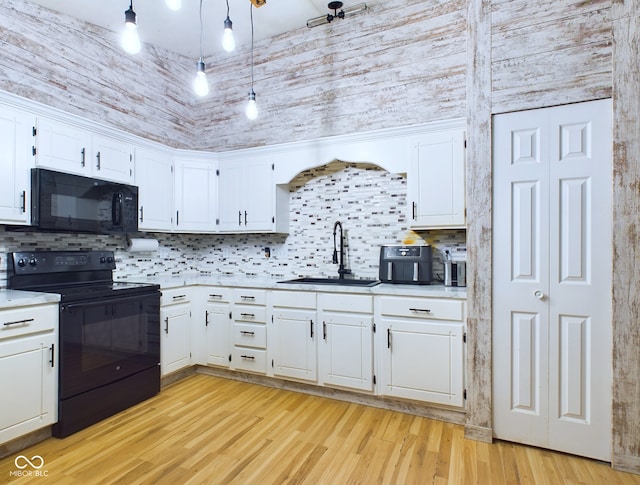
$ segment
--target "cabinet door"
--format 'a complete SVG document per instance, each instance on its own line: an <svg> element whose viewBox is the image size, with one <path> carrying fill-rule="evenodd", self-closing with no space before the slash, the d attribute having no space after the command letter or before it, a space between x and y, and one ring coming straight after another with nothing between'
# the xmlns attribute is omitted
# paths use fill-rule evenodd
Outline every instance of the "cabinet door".
<svg viewBox="0 0 640 485"><path fill-rule="evenodd" d="M73 126L44 118L38 118L36 164L39 167L86 176L91 176L91 136L89 132Z"/></svg>
<svg viewBox="0 0 640 485"><path fill-rule="evenodd" d="M362 390L373 391L373 359L372 355L373 341L373 315L351 314L324 311L322 315L322 339L320 359L323 383Z"/></svg>
<svg viewBox="0 0 640 485"><path fill-rule="evenodd" d="M2 168L2 175L0 179L0 223L15 224L30 224L30 169L33 165L32 144L32 135L35 122L35 117L26 113L4 107L0 111L0 164Z"/></svg>
<svg viewBox="0 0 640 485"><path fill-rule="evenodd" d="M135 183L139 188L139 230L170 231L173 225L174 191L174 180L173 161L171 155L163 151L135 148Z"/></svg>
<svg viewBox="0 0 640 485"><path fill-rule="evenodd" d="M230 303L207 303L205 313L206 339L206 363L210 364L225 367L230 367L231 345L231 337L232 319Z"/></svg>
<svg viewBox="0 0 640 485"><path fill-rule="evenodd" d="M133 184L133 146L120 140L110 137L94 135L92 142L94 159L93 160L92 175L98 178L129 184Z"/></svg>
<svg viewBox="0 0 640 485"><path fill-rule="evenodd" d="M453 130L425 135L412 142L410 168L408 176L409 210L408 218L412 227L417 228L446 227L461 227L465 225L465 165L464 130Z"/></svg>
<svg viewBox="0 0 640 485"><path fill-rule="evenodd" d="M165 375L190 365L190 306L185 304L161 308L161 375Z"/></svg>
<svg viewBox="0 0 640 485"><path fill-rule="evenodd" d="M247 196L241 187L241 183L244 171L243 167L239 163L220 162L218 181L218 219L217 229L222 232L239 232L243 230L244 222L243 203L242 198Z"/></svg>
<svg viewBox="0 0 640 485"><path fill-rule="evenodd" d="M276 308L274 312L274 331L275 335L274 362L274 375L288 377L310 381L317 381L317 360L315 312L300 310Z"/></svg>
<svg viewBox="0 0 640 485"><path fill-rule="evenodd" d="M215 221L216 217L216 190L215 167L214 162L198 160L176 160L175 164L176 176L176 204L175 227L178 232L207 232L212 233L216 231Z"/></svg>
<svg viewBox="0 0 640 485"><path fill-rule="evenodd" d="M386 395L455 406L463 406L463 324L441 324L430 322L416 322L390 319L383 321L383 330L386 343L382 358L382 392Z"/></svg>
<svg viewBox="0 0 640 485"><path fill-rule="evenodd" d="M273 166L270 160L263 159L261 160L250 160L245 166L245 174L241 182L241 193L244 204L244 230L256 232L259 231L269 231L273 228L274 222L274 199L275 187L273 181Z"/></svg>
<svg viewBox="0 0 640 485"><path fill-rule="evenodd" d="M54 423L57 419L57 359L55 345L55 337L53 333L49 335L0 341L0 387L3 391L0 400L0 443L8 441L35 430Z"/></svg>

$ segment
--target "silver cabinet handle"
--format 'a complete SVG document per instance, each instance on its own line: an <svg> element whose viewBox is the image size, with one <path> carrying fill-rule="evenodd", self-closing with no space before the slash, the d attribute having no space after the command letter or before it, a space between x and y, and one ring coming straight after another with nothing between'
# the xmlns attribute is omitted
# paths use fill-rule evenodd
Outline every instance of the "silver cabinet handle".
<svg viewBox="0 0 640 485"><path fill-rule="evenodd" d="M99 150L97 153L97 169L100 170L101 168L101 153Z"/></svg>
<svg viewBox="0 0 640 485"><path fill-rule="evenodd" d="M166 317L165 320L165 328L164 330L167 335L169 332L169 317Z"/></svg>
<svg viewBox="0 0 640 485"><path fill-rule="evenodd" d="M26 212L26 192L24 189L21 194L21 212L24 213Z"/></svg>
<svg viewBox="0 0 640 485"><path fill-rule="evenodd" d="M85 162L86 155L86 151L84 147L83 147L81 151L81 166L84 167L85 167L86 161Z"/></svg>

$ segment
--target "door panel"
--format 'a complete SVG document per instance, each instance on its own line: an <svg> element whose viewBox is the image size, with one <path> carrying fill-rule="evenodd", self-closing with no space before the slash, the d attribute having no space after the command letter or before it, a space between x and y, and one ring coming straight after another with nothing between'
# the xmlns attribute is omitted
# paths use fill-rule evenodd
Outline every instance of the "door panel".
<svg viewBox="0 0 640 485"><path fill-rule="evenodd" d="M612 141L611 100L593 102L496 116L494 120L494 266L493 285L494 429L497 437L605 460L610 459L611 411L611 200Z"/></svg>

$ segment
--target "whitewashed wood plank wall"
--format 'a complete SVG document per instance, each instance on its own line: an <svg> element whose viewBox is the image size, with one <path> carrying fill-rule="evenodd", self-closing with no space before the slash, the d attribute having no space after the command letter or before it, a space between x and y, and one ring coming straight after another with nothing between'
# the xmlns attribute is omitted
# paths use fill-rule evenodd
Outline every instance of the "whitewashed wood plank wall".
<svg viewBox="0 0 640 485"><path fill-rule="evenodd" d="M467 437L491 440L491 114L614 96L614 238L613 339L614 345L613 466L640 474L640 348L633 343L640 341L640 295L637 282L640 240L639 200L640 174L640 92L638 20L640 13L637 3L623 0L428 0L390 0L355 18L312 29L304 27L260 44L255 53L255 87L262 116L254 124L246 121L243 112L249 85L248 49L206 60L213 84L210 98L197 102L189 89L194 60L149 46L137 59L122 55L115 34L19 0L0 0L0 88L176 147L226 150L468 116L468 208L469 310L467 356Z"/></svg>

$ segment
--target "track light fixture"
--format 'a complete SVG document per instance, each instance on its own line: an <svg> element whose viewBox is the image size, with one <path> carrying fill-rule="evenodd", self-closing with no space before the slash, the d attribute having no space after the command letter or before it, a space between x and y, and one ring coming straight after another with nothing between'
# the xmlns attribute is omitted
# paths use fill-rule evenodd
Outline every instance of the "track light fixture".
<svg viewBox="0 0 640 485"><path fill-rule="evenodd" d="M206 96L209 92L209 87L208 82L206 76L206 68L205 64L203 60L202 41L203 29L202 10L202 6L203 0L200 0L200 8L199 12L200 24L200 57L197 63L197 72L194 81L193 85L194 91L198 96L202 97Z"/></svg>
<svg viewBox="0 0 640 485"><path fill-rule="evenodd" d="M255 120L258 116L258 110L256 100L256 96L255 92L253 88L254 80L254 35L253 12L254 7L252 3L250 6L251 40L251 87L250 91L248 95L248 102L246 108L246 115L249 120Z"/></svg>
<svg viewBox="0 0 640 485"><path fill-rule="evenodd" d="M224 24L223 42L223 47L226 52L231 52L235 50L235 40L233 34L232 26L232 22L229 16L229 2L230 1L226 0L227 10L227 15Z"/></svg>
<svg viewBox="0 0 640 485"><path fill-rule="evenodd" d="M133 9L132 0L130 2L130 7L125 12L125 25L121 40L122 46L127 53L131 54L136 54L141 50L141 45L138 33L136 20L137 16Z"/></svg>
<svg viewBox="0 0 640 485"><path fill-rule="evenodd" d="M332 1L328 3L328 8L334 12L323 16L307 20L307 27L310 28L329 23L338 18L343 19L348 16L361 12L366 11L368 7L365 3L361 3L348 8L342 9L343 5L343 1Z"/></svg>

